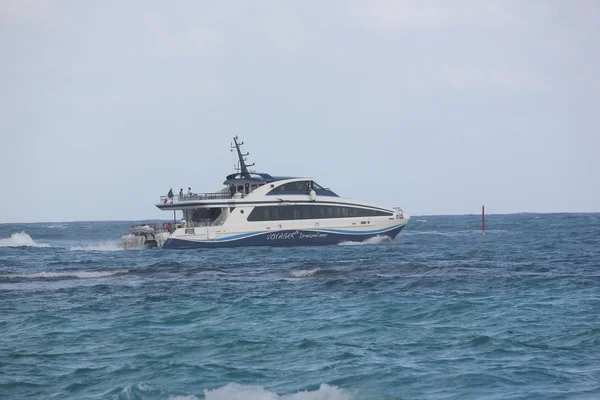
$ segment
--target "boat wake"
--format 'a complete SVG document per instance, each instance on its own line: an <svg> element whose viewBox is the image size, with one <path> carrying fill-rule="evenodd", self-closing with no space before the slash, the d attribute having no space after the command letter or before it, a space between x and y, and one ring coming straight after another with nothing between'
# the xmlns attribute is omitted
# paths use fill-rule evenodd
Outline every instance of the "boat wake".
<svg viewBox="0 0 600 400"><path fill-rule="evenodd" d="M231 383L214 390L205 390L204 395L206 400L246 400L250 399L255 400L352 400L351 394L337 387L325 384L321 384L317 390L311 391L302 391L288 395L280 396L259 386L248 386ZM173 396L168 400L197 400L195 396L181 396L177 397Z"/></svg>
<svg viewBox="0 0 600 400"><path fill-rule="evenodd" d="M4 239L0 239L0 247L51 247L51 246L34 241L25 231L17 233L12 234L9 238Z"/></svg>
<svg viewBox="0 0 600 400"><path fill-rule="evenodd" d="M392 243L392 239L388 236L383 235L380 235L367 239L363 241L355 242L357 241L345 241L338 244L341 245L346 245L344 246L353 245L368 245L383 244L387 244Z"/></svg>

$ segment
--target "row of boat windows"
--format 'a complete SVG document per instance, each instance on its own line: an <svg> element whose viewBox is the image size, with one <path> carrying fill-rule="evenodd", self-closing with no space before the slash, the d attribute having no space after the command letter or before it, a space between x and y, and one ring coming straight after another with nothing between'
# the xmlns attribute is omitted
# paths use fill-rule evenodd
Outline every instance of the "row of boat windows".
<svg viewBox="0 0 600 400"><path fill-rule="evenodd" d="M288 220L311 219L338 218L357 217L387 216L391 216L391 213L375 210L352 207L315 205L293 205L288 206L263 206L254 208L248 217L248 221L265 221Z"/></svg>
<svg viewBox="0 0 600 400"><path fill-rule="evenodd" d="M292 182L281 185L275 188L268 193L268 195L287 194L291 194L295 193L300 194L308 194L312 190L318 191L324 189L315 182L311 181L295 181L297 182Z"/></svg>
<svg viewBox="0 0 600 400"><path fill-rule="evenodd" d="M308 194L311 190L320 191L325 189L315 182L311 181L297 181L295 182L287 183L279 186L273 189L267 193L268 195L287 194ZM264 185L263 183L257 184L251 184L246 183L245 185L231 185L230 190L236 190L241 193L247 193L251 192L257 188Z"/></svg>

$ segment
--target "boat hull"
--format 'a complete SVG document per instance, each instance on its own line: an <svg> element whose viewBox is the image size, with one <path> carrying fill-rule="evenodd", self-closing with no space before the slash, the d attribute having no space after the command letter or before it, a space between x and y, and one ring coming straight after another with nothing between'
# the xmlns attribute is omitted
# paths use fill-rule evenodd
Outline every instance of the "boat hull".
<svg viewBox="0 0 600 400"><path fill-rule="evenodd" d="M218 239L208 240L196 240L192 237L188 238L170 238L165 241L163 248L176 249L221 248L248 246L304 246L333 245L345 242L361 242L379 236L387 237L391 239L395 238L406 225L406 223L379 230L363 231L355 231L336 229L302 230L303 229L253 232L235 235Z"/></svg>

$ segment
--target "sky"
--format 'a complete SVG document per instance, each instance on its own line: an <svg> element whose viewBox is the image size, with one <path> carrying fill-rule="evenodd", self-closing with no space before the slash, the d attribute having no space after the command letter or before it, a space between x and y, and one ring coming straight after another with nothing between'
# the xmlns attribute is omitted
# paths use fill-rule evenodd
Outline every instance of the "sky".
<svg viewBox="0 0 600 400"><path fill-rule="evenodd" d="M343 196L390 206L401 206L410 215L478 213L483 203L488 213L545 212L600 212L600 1L554 1L489 0L483 1L374 0L370 1L88 1L0 0L0 199L0 223L15 222L170 218L153 205L169 190L191 187L194 192L215 192L233 169L230 139L239 134L257 171L278 175L311 177Z"/></svg>

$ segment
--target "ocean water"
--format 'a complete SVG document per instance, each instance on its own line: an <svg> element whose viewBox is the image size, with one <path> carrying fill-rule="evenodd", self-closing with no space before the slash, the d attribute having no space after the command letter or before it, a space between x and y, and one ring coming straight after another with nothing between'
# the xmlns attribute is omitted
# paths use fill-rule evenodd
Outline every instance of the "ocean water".
<svg viewBox="0 0 600 400"><path fill-rule="evenodd" d="M121 250L120 239L132 222L101 222L0 224L0 399L205 399L284 400L421 399L600 399L600 214L519 214L488 216L486 236L480 234L480 216L416 216L394 241L379 240L328 247L256 248L186 250Z"/></svg>

